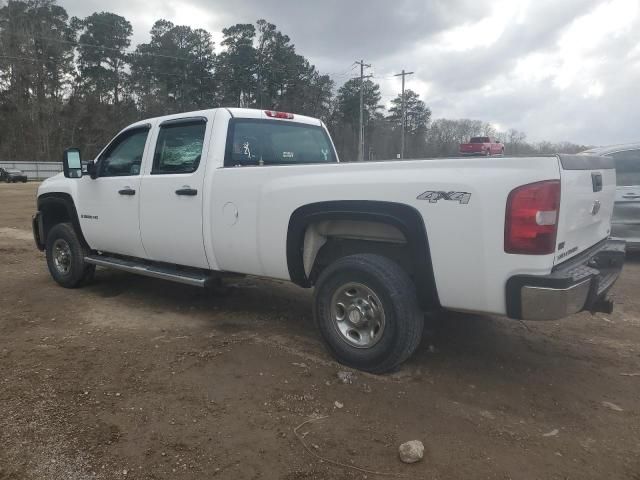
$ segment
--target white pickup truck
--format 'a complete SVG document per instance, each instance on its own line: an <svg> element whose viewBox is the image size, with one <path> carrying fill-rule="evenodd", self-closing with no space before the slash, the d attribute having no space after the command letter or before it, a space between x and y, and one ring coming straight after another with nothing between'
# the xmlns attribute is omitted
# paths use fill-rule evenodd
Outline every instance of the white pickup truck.
<svg viewBox="0 0 640 480"><path fill-rule="evenodd" d="M203 287L231 273L289 280L303 287L314 287L314 317L327 346L340 362L371 372L387 372L408 358L420 344L425 312L441 309L492 314L527 320L558 319L582 310L611 312L612 304L605 295L619 275L624 259L624 242L609 238L616 183L612 159L594 156L495 157L340 163L327 129L320 120L288 113L246 109L220 108L143 120L122 130L95 159L83 168L78 149L68 149L64 156L64 173L43 182L39 189L33 227L37 247L45 251L50 274L62 287L75 288L91 279L98 265Z"/></svg>

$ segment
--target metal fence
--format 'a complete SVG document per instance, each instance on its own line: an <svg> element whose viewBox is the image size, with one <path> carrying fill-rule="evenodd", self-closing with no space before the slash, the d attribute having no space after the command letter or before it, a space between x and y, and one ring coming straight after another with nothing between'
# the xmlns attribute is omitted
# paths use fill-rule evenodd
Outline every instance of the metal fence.
<svg viewBox="0 0 640 480"><path fill-rule="evenodd" d="M10 162L12 161L0 161L0 167L17 169L26 174L29 180L43 180L63 171L62 162L40 162L18 161Z"/></svg>

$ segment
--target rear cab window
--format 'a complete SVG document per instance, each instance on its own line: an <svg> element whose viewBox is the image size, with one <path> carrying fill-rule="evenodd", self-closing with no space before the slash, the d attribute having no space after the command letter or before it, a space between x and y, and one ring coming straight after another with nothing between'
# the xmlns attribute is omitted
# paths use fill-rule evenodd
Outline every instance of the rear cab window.
<svg viewBox="0 0 640 480"><path fill-rule="evenodd" d="M615 160L617 184L619 186L640 186L640 149L629 150L613 153L609 155Z"/></svg>
<svg viewBox="0 0 640 480"><path fill-rule="evenodd" d="M333 146L327 133L321 126L280 120L248 119L237 118L230 121L225 155L225 166L285 165L327 163L336 163L337 159Z"/></svg>

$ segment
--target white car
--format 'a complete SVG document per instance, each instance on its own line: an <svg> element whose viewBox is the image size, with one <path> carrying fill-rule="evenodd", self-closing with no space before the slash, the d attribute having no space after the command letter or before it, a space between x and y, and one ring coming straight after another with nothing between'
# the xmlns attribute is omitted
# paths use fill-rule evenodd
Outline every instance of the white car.
<svg viewBox="0 0 640 480"><path fill-rule="evenodd" d="M640 250L640 143L594 148L582 154L599 155L613 158L616 166L617 182L616 197L612 221L612 236L621 238L626 241L628 250Z"/></svg>
<svg viewBox="0 0 640 480"><path fill-rule="evenodd" d="M610 312L612 305L605 295L619 275L624 259L624 242L609 240L615 189L615 171L611 158L592 156L499 157L340 163L327 130L321 121L296 114L258 110L220 108L144 120L123 129L83 171L78 149L65 151L64 173L41 183L33 225L37 247L45 251L50 274L62 287L77 287L89 281L98 265L203 287L229 274L244 274L289 280L303 287L314 287L314 317L330 350L342 363L372 372L387 372L406 360L420 344L425 311L443 309L501 315L524 320L557 319L582 310Z"/></svg>

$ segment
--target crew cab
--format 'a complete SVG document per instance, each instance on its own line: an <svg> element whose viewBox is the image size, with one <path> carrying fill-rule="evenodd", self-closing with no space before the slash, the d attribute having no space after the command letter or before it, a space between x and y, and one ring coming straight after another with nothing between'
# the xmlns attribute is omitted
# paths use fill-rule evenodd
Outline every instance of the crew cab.
<svg viewBox="0 0 640 480"><path fill-rule="evenodd" d="M83 171L80 151L69 148L64 155L64 172L40 184L33 227L36 246L45 252L50 275L63 287L74 288L90 282L97 265L202 287L214 284L227 275L249 275L287 280L314 290L313 311L318 328L333 355L347 365L377 373L393 370L418 348L423 330L424 312L443 309L491 314L526 320L558 319L582 310L609 312L612 305L606 294L620 273L624 259L624 242L608 239L615 192L615 170L610 157L565 155L524 158L446 159L340 163L326 126L319 120L291 113L247 109L219 108L143 120L123 129Z"/></svg>
<svg viewBox="0 0 640 480"><path fill-rule="evenodd" d="M497 155L504 155L504 145L498 140L492 137L487 136L485 137L471 137L468 143L462 143L459 147L459 153L462 155L482 155L486 156Z"/></svg>

